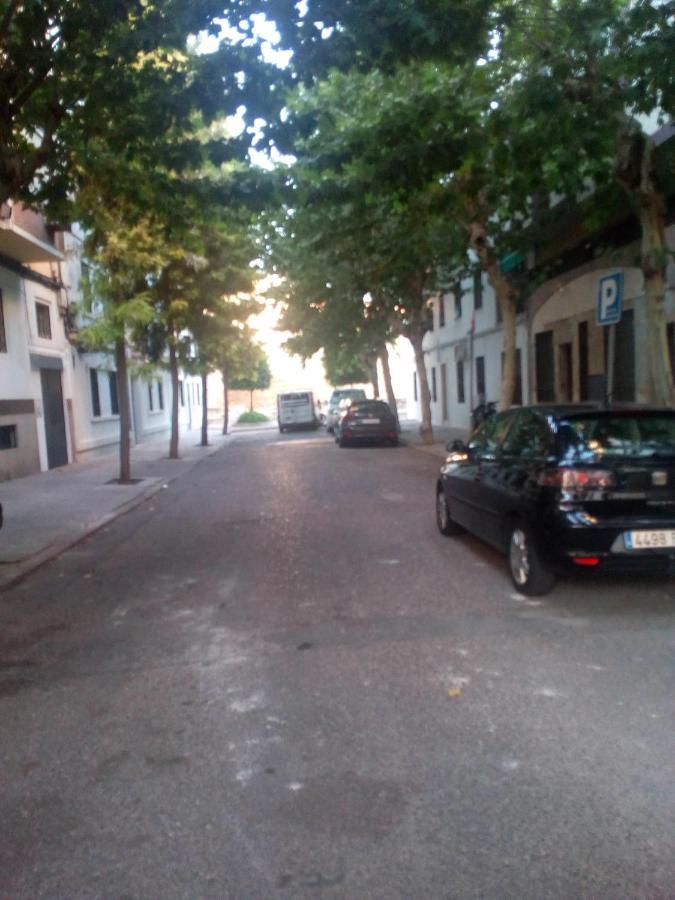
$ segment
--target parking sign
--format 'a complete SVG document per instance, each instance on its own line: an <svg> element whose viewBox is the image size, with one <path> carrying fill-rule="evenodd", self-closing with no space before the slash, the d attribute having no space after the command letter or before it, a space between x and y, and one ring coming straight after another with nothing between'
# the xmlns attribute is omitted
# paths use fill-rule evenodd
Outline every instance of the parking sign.
<svg viewBox="0 0 675 900"><path fill-rule="evenodd" d="M616 324L621 320L622 312L623 286L623 273L619 272L600 279L596 311L596 324L603 326Z"/></svg>

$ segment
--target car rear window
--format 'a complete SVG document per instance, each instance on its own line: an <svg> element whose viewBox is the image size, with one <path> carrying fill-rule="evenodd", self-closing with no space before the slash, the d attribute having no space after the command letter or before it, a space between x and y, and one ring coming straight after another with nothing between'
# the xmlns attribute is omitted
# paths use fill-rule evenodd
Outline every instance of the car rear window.
<svg viewBox="0 0 675 900"><path fill-rule="evenodd" d="M332 405L338 405L339 402L344 399L365 400L365 391L362 389L346 389L334 391L329 402Z"/></svg>
<svg viewBox="0 0 675 900"><path fill-rule="evenodd" d="M558 443L561 458L567 461L597 462L607 458L675 459L675 414L661 413L627 413L588 415L565 419L558 424Z"/></svg>
<svg viewBox="0 0 675 900"><path fill-rule="evenodd" d="M357 401L350 406L353 411L372 413L375 413L381 415L389 413L391 408L383 401Z"/></svg>

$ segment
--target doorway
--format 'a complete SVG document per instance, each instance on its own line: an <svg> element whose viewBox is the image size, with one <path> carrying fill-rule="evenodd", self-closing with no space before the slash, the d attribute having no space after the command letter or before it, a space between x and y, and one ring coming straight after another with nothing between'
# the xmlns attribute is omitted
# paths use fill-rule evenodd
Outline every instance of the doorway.
<svg viewBox="0 0 675 900"><path fill-rule="evenodd" d="M49 469L62 466L68 464L68 456L61 374L60 370L50 369L40 369L46 442Z"/></svg>
<svg viewBox="0 0 675 900"><path fill-rule="evenodd" d="M441 390L442 412L442 421L447 422L449 417L448 412L448 394L447 371L447 367L445 363L441 363Z"/></svg>
<svg viewBox="0 0 675 900"><path fill-rule="evenodd" d="M573 367L572 342L565 342L558 345L559 355L558 360L559 364L558 373L558 388L559 400L562 402L571 402L573 398Z"/></svg>

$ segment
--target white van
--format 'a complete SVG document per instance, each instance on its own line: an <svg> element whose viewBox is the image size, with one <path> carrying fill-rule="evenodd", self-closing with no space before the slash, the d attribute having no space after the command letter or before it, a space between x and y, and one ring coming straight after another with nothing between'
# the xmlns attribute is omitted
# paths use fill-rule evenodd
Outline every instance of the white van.
<svg viewBox="0 0 675 900"><path fill-rule="evenodd" d="M277 395L277 407L279 431L283 432L290 427L309 427L318 428L319 420L316 413L313 395L311 391L282 393Z"/></svg>

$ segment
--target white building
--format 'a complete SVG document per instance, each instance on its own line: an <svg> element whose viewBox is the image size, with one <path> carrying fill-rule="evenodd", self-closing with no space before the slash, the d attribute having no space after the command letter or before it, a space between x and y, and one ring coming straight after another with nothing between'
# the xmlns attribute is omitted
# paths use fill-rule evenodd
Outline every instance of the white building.
<svg viewBox="0 0 675 900"><path fill-rule="evenodd" d="M500 396L503 352L503 334L496 297L483 272L476 270L472 276L463 279L452 292L437 296L432 302L433 327L425 336L423 345L431 397L432 425L470 429L471 410L482 400L498 402ZM517 318L516 341L516 404L526 403L529 396L527 352L527 331L524 314ZM413 375L413 406L416 418L422 418L416 371Z"/></svg>
<svg viewBox="0 0 675 900"><path fill-rule="evenodd" d="M77 347L77 329L96 316L97 309L74 315L75 304L81 304L82 259L81 237L76 231L50 233L41 217L16 205L0 209L0 481L62 466L101 451L110 452L119 442L119 421L115 364L112 357L102 353L89 353ZM130 359L130 395L132 406L132 442L167 433L170 427L171 385L168 372L160 368L148 375L134 374L134 361ZM179 408L180 430L200 427L201 420L201 379L181 373Z"/></svg>
<svg viewBox="0 0 675 900"><path fill-rule="evenodd" d="M72 400L71 376L73 353L64 328L62 296L59 287L59 266L63 258L40 217L16 205L3 207L0 213L0 479L6 479L65 464L73 459L73 433L66 415Z"/></svg>

